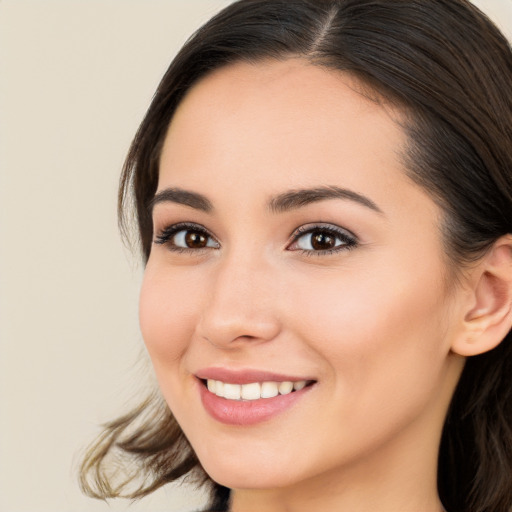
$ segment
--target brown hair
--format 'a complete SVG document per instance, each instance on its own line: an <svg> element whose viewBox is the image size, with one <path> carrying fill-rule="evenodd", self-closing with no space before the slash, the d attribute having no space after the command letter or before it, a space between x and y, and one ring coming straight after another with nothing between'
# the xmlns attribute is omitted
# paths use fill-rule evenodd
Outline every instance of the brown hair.
<svg viewBox="0 0 512 512"><path fill-rule="evenodd" d="M465 0L243 0L233 3L204 25L183 47L164 76L129 151L121 177L119 205L120 225L125 233L134 212L144 261L149 257L153 235L152 222L148 207L157 187L159 158L164 137L175 109L193 85L210 72L234 62L300 57L316 65L352 73L364 85L408 112L407 131L409 144L404 157L410 177L422 186L444 211L443 230L447 252L455 268L483 254L500 236L512 232L512 53L508 41L478 9ZM494 351L468 359L445 422L439 456L438 488L444 506L451 512L510 512L512 508L512 342L510 333ZM89 451L82 466L81 485L89 495L105 498L117 496L140 497L165 484L189 474L200 484L212 485L211 510L225 508L230 491L210 481L165 403L156 395L130 414L107 425L101 438ZM118 470L113 477L108 473L114 458Z"/></svg>

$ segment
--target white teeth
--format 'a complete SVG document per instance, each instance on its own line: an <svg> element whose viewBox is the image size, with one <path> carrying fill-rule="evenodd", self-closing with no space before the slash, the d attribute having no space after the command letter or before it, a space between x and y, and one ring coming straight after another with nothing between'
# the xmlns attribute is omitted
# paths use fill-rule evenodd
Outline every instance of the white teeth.
<svg viewBox="0 0 512 512"><path fill-rule="evenodd" d="M252 383L246 384L241 386L241 398L245 400L255 400L261 398L261 385L258 383Z"/></svg>
<svg viewBox="0 0 512 512"><path fill-rule="evenodd" d="M284 381L286 382L281 382L279 385L279 393L282 395L289 394L293 389L293 383L288 381Z"/></svg>
<svg viewBox="0 0 512 512"><path fill-rule="evenodd" d="M297 391L298 391L302 389L306 386L306 382L305 380L303 381L299 381L294 383L293 385L293 389Z"/></svg>
<svg viewBox="0 0 512 512"><path fill-rule="evenodd" d="M241 396L241 385L237 384L234 384L224 383L224 398L234 400L240 400Z"/></svg>
<svg viewBox="0 0 512 512"><path fill-rule="evenodd" d="M289 381L279 382L271 382L271 381L259 383L258 382L240 385L228 383L211 379L207 379L207 386L208 390L220 397L232 400L257 400L261 398L272 398L278 396L279 394L284 395L291 393L293 390L298 391L304 388L307 384L306 380L294 382Z"/></svg>
<svg viewBox="0 0 512 512"><path fill-rule="evenodd" d="M214 382L215 390L215 394L220 397L223 397L224 395L224 383L221 381L212 381Z"/></svg>
<svg viewBox="0 0 512 512"><path fill-rule="evenodd" d="M261 398L271 398L277 396L279 393L278 384L275 382L263 382L262 385L261 394Z"/></svg>

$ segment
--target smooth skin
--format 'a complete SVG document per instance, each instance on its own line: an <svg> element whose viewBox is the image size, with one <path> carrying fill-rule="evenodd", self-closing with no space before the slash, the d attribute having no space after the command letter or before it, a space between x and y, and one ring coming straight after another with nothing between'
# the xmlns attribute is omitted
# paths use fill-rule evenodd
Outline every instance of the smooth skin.
<svg viewBox="0 0 512 512"><path fill-rule="evenodd" d="M455 281L444 251L440 227L442 213L427 194L406 176L402 156L408 141L397 121L403 120L399 111L388 104L367 99L357 81L345 74L316 67L299 59L236 64L210 74L191 90L177 110L166 137L161 158L158 191L161 199L153 208L155 239L144 277L140 303L140 325L163 395L209 475L216 481L233 489L233 512L308 512L334 510L341 512L441 512L436 487L437 454L442 424L466 357L493 348L510 328L511 240L503 238L488 255ZM294 406L267 421L249 426L225 425L210 417L200 401L196 371L209 367L264 370L313 379L317 382ZM276 199L293 190L342 188L344 194L276 208ZM202 195L202 201L184 201L164 192L178 189ZM179 223L191 223L170 236L169 227Z"/></svg>

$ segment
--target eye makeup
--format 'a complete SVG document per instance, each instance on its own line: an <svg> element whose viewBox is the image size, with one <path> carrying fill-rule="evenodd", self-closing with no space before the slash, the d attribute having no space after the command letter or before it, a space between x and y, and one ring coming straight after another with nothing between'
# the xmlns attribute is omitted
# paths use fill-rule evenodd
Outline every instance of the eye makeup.
<svg viewBox="0 0 512 512"><path fill-rule="evenodd" d="M323 223L311 224L301 226L293 233L291 242L287 247L288 250L299 251L308 256L313 255L318 256L327 255L343 251L352 249L358 246L358 241L356 236L349 231L336 225Z"/></svg>
<svg viewBox="0 0 512 512"><path fill-rule="evenodd" d="M180 252L195 251L212 248L216 249L220 248L220 244L215 239L204 227L195 223L181 222L166 227L157 234L155 238L154 243L158 245L166 245L172 251Z"/></svg>
<svg viewBox="0 0 512 512"><path fill-rule="evenodd" d="M291 234L290 241L285 248L290 251L299 251L303 254L319 256L332 254L352 249L358 246L357 237L349 231L336 225L324 223L302 225ZM199 251L207 249L220 249L220 244L210 232L200 224L188 222L181 222L164 227L155 237L154 243L158 245L165 245L172 251L178 252Z"/></svg>

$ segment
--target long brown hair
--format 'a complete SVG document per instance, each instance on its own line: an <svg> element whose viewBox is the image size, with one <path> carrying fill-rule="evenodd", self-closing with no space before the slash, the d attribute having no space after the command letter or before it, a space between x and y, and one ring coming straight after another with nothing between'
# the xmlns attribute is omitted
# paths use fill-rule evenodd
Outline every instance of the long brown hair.
<svg viewBox="0 0 512 512"><path fill-rule="evenodd" d="M444 211L443 229L446 251L455 269L480 255L501 236L512 232L512 51L505 37L477 8L465 0L243 0L233 3L208 22L186 44L169 67L130 148L121 177L119 197L120 226L125 233L134 215L144 262L150 256L153 228L148 206L157 188L159 158L165 133L179 103L194 84L210 72L234 62L299 57L315 65L350 73L371 91L401 107L408 115L408 147L404 155L410 177L422 186ZM512 508L512 341L510 333L494 351L468 359L445 422L439 456L438 487L443 504L449 512L510 512ZM90 495L103 498L117 496L140 497L169 482L187 475L212 488L211 510L225 508L230 491L210 481L169 410L157 394L129 414L109 424L85 458L81 472L81 486Z"/></svg>

